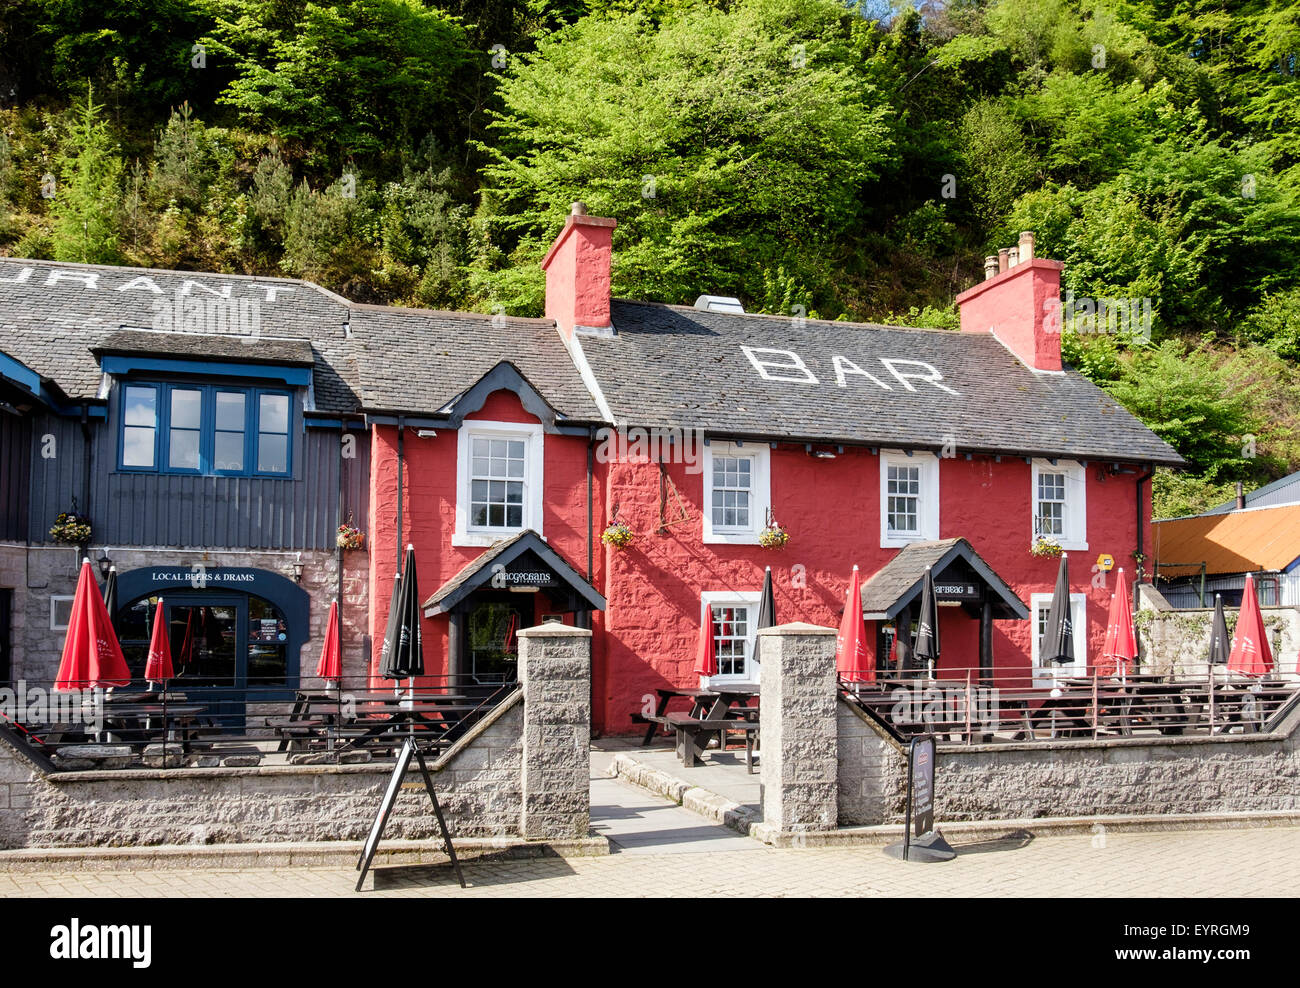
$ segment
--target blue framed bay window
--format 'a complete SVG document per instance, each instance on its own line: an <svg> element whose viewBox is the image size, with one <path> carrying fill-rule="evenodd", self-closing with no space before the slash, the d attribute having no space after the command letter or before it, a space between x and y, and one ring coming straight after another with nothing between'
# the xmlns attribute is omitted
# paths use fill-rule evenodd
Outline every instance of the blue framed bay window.
<svg viewBox="0 0 1300 988"><path fill-rule="evenodd" d="M123 471L180 474L289 477L292 473L293 394L283 389L174 382L145 382L126 380L120 386L120 427L118 467Z"/></svg>

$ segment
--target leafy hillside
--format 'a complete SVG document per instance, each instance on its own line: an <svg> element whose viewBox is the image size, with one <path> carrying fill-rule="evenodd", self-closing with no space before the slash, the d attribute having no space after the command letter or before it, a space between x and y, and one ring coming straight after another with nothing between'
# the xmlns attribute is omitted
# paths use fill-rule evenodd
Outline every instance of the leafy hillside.
<svg viewBox="0 0 1300 988"><path fill-rule="evenodd" d="M1118 332L1066 332L1068 358L1179 448L1193 470L1156 480L1159 515L1201 509L1299 467L1300 223L1300 12L1283 0L1013 0L889 5L828 0L497 0L357 0L29 0L0 5L0 254L307 277L361 301L537 314L542 300L541 256L573 199L617 219L615 290L620 295L689 303L701 292L739 295L751 310L953 326L952 295L981 277L983 256L1034 229L1041 254L1062 259L1073 300L1147 300L1150 323Z"/></svg>

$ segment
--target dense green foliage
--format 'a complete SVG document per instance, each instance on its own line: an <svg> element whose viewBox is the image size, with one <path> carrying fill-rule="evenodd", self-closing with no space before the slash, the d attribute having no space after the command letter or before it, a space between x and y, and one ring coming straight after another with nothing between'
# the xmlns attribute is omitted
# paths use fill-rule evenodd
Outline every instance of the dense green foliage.
<svg viewBox="0 0 1300 988"><path fill-rule="evenodd" d="M1158 514L1199 509L1300 466L1294 363L1300 358L1300 12L1285 0L929 0L920 7L880 0L34 0L0 6L0 254L309 277L361 301L536 314L543 285L537 263L572 200L618 219L614 291L625 296L689 303L701 291L739 295L751 310L953 327L952 295L980 277L983 255L1034 229L1041 253L1065 261L1065 289L1078 299L1149 299L1150 324L1120 333L1065 335L1066 357L1180 449L1192 469L1156 478Z"/></svg>

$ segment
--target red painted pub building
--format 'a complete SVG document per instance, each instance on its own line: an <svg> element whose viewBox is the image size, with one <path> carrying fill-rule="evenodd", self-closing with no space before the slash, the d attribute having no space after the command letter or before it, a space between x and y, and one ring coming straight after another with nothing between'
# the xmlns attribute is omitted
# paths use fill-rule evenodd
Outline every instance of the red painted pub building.
<svg viewBox="0 0 1300 988"><path fill-rule="evenodd" d="M1031 236L959 299L960 333L743 313L734 301L703 296L694 308L611 299L614 222L575 208L545 259L546 317L538 320L353 304L307 283L11 261L0 263L0 308L17 313L0 347L6 402L34 423L10 445L28 447L26 520L13 522L31 553L51 521L38 510L68 501L39 487L63 482L38 458L44 419L66 418L68 435L101 433L110 502L119 473L139 504L158 485L195 484L186 512L254 511L253 527L216 522L187 535L180 526L133 538L163 561L225 547L267 592L289 637L284 676L307 675L331 599L343 599L346 674L376 671L399 550L414 545L424 612L424 650L429 672L491 682L514 678L514 630L553 619L592 627L595 729L620 734L655 687L696 685L695 650L703 615L714 609L720 683L758 682L753 629L765 568L772 569L778 620L838 626L853 565L859 566L877 668L908 661L910 618L925 565L933 566L941 599L942 677L985 665L1002 685L1039 679L1035 630L1046 612L1059 560L1030 551L1043 533L1069 553L1079 673L1100 649L1113 576L1095 566L1102 555L1129 569L1150 544L1150 471L1181 462L1174 451L1060 359L1057 308L1061 263L1034 257ZM233 345L233 325L159 325L150 294L173 291L179 324L183 300L257 289L265 315L258 347ZM319 535L349 517L367 533L366 552L339 554L329 580L313 575ZM234 483L210 457L222 442L246 452L255 509L226 493ZM261 424L220 425L237 392ZM627 546L605 545L601 533L618 521L634 533ZM783 548L764 547L762 532L777 525L789 534ZM138 596L158 591L142 568L132 583ZM261 449L274 449L273 476L259 476ZM30 659L8 671L32 677L45 669ZM32 316L37 287L55 315ZM302 601L289 585L295 550ZM159 413L179 387L187 403ZM191 477L165 467L181 454ZM192 406L194 427L175 424Z"/></svg>

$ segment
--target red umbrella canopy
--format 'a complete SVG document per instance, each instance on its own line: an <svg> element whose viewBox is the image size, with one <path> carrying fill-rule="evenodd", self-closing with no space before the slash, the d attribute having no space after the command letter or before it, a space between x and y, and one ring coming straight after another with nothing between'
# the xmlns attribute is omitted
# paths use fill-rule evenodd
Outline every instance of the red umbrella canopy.
<svg viewBox="0 0 1300 988"><path fill-rule="evenodd" d="M341 679L341 651L337 601L331 603L328 619L327 632L316 671L316 677L337 682Z"/></svg>
<svg viewBox="0 0 1300 988"><path fill-rule="evenodd" d="M705 677L717 676L718 670L714 632L713 612L711 605L706 605L704 617L702 622L697 650L696 673Z"/></svg>
<svg viewBox="0 0 1300 988"><path fill-rule="evenodd" d="M130 682L130 675L97 583L92 574L89 559L83 559L73 602L62 656L54 686L55 690L72 690L97 687L124 686Z"/></svg>
<svg viewBox="0 0 1300 988"><path fill-rule="evenodd" d="M870 682L875 681L875 669L867 657L866 630L861 601L861 589L859 568L855 564L846 599L846 605L837 638L836 653L836 668L841 678L849 681Z"/></svg>
<svg viewBox="0 0 1300 988"><path fill-rule="evenodd" d="M157 606L145 671L145 679L151 681L165 681L175 677L171 655L168 629L166 625L163 601L160 599Z"/></svg>
<svg viewBox="0 0 1300 988"><path fill-rule="evenodd" d="M1271 671L1273 666L1271 650L1257 599L1252 574L1247 574L1242 603L1227 665L1228 670L1252 676L1261 676Z"/></svg>
<svg viewBox="0 0 1300 988"><path fill-rule="evenodd" d="M1130 673L1137 655L1137 647L1128 585L1122 567L1118 572L1117 584L1111 600L1104 646L1095 668L1098 675L1113 675L1121 672Z"/></svg>

